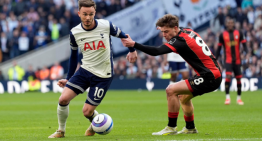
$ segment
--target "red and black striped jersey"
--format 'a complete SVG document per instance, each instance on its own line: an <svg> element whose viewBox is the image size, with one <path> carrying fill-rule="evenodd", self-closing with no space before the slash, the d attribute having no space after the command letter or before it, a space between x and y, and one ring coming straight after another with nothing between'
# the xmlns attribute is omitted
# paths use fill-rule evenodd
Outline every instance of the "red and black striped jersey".
<svg viewBox="0 0 262 141"><path fill-rule="evenodd" d="M246 41L243 34L237 30L235 30L231 32L225 30L224 32L220 34L219 39L218 47L219 45L219 47L223 45L224 46L225 62L230 64L234 63L237 64L241 64L240 49L240 43L245 43Z"/></svg>
<svg viewBox="0 0 262 141"><path fill-rule="evenodd" d="M202 75L214 77L215 79L221 77L221 72L218 63L208 47L198 33L197 33L190 29L185 28L181 28L181 30L178 34L178 35L174 37L167 43L164 45L166 46L173 50L173 52L177 53L194 69L198 76L204 76Z"/></svg>

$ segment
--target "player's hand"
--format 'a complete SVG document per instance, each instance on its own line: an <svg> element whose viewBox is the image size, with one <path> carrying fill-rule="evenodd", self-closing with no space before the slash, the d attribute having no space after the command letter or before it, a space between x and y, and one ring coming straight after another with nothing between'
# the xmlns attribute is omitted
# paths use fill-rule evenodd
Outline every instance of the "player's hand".
<svg viewBox="0 0 262 141"><path fill-rule="evenodd" d="M64 88L68 80L64 79L62 79L58 81L57 85L63 88Z"/></svg>
<svg viewBox="0 0 262 141"><path fill-rule="evenodd" d="M133 52L129 52L126 57L126 58L130 63L134 63L137 59L137 52L135 51Z"/></svg>
<svg viewBox="0 0 262 141"><path fill-rule="evenodd" d="M121 38L121 43L122 41L123 46L128 47L134 47L135 43L135 41L133 41L129 35L130 34L126 34L126 36L129 38Z"/></svg>

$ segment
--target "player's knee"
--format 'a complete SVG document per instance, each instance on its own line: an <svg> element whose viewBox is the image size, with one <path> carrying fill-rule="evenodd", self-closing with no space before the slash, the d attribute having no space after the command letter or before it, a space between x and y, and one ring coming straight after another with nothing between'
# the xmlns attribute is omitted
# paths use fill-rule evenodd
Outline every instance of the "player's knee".
<svg viewBox="0 0 262 141"><path fill-rule="evenodd" d="M69 100L64 97L60 96L59 101L60 106L61 105L65 105L69 104L70 100Z"/></svg>
<svg viewBox="0 0 262 141"><path fill-rule="evenodd" d="M226 77L227 79L231 79L232 76L230 75L226 75Z"/></svg>
<svg viewBox="0 0 262 141"><path fill-rule="evenodd" d="M93 114L94 110L87 109L83 109L83 113L85 117L91 117Z"/></svg>
<svg viewBox="0 0 262 141"><path fill-rule="evenodd" d="M176 93L172 87L172 84L170 85L166 88L166 91L167 97L174 96L176 95Z"/></svg>

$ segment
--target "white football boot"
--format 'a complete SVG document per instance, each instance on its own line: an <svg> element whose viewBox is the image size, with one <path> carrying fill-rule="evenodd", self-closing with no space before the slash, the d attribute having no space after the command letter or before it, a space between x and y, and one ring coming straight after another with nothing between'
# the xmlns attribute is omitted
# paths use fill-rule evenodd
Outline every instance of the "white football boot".
<svg viewBox="0 0 262 141"><path fill-rule="evenodd" d="M180 131L176 133L179 134L194 134L198 133L197 129L196 128L192 129L188 129L185 127Z"/></svg>
<svg viewBox="0 0 262 141"><path fill-rule="evenodd" d="M244 102L240 99L238 99L237 102L238 105L244 105Z"/></svg>
<svg viewBox="0 0 262 141"><path fill-rule="evenodd" d="M61 138L65 137L65 132L60 130L57 130L57 131L48 137L49 138Z"/></svg>
<svg viewBox="0 0 262 141"><path fill-rule="evenodd" d="M172 127L166 126L164 129L158 132L155 132L151 134L153 135L173 135L177 134L177 127Z"/></svg>
<svg viewBox="0 0 262 141"><path fill-rule="evenodd" d="M86 131L85 134L85 136L94 136L95 133L93 129L92 128L92 122Z"/></svg>

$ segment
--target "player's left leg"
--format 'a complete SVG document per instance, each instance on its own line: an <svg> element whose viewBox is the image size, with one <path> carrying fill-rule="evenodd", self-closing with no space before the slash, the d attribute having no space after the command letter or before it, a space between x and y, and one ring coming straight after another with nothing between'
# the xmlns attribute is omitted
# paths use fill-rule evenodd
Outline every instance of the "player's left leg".
<svg viewBox="0 0 262 141"><path fill-rule="evenodd" d="M166 127L162 130L158 132L155 132L151 135L172 135L177 134L177 120L179 112L180 106L178 95L182 94L184 95L188 95L193 97L193 96L186 83L185 80L184 80L173 84L171 84L166 88L166 92L168 105L168 117L169 121L168 122L168 126Z"/></svg>
<svg viewBox="0 0 262 141"><path fill-rule="evenodd" d="M92 123L93 118L97 115L100 114L95 110L97 106L95 106L85 103L83 109L83 113L86 118L89 119L90 122ZM85 136L92 136L96 133L92 130L91 124L86 131L85 134Z"/></svg>
<svg viewBox="0 0 262 141"><path fill-rule="evenodd" d="M230 92L230 87L232 75L233 65L228 63L225 64L226 69L226 73L225 86L225 90L226 96L225 105L229 105L231 101L230 97L230 93L229 90Z"/></svg>
<svg viewBox="0 0 262 141"><path fill-rule="evenodd" d="M108 89L112 81L113 77L107 78L101 78L94 75L91 80L92 80L90 86L90 90L89 90L85 104L83 108L83 113L86 118L89 119L89 120L91 123L93 119L97 114L98 116L98 112L95 110L96 108L102 101L105 96ZM85 134L87 136L93 136L95 133L92 128L92 122L86 131Z"/></svg>
<svg viewBox="0 0 262 141"><path fill-rule="evenodd" d="M236 80L237 78L237 104L242 105L244 105L244 103L241 99L241 95L242 89L241 91L242 86L241 81L242 76L241 71L241 65L239 64L237 65L236 63L233 68L233 69L235 76Z"/></svg>
<svg viewBox="0 0 262 141"><path fill-rule="evenodd" d="M197 129L195 128L194 119L194 109L191 99L194 97L191 95L179 95L179 98L182 109L184 114L184 118L186 123L186 125L182 130L177 133L179 134L189 134L198 133Z"/></svg>

